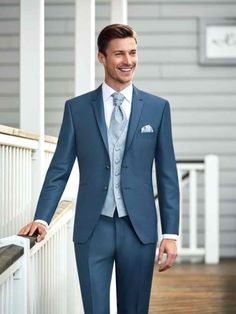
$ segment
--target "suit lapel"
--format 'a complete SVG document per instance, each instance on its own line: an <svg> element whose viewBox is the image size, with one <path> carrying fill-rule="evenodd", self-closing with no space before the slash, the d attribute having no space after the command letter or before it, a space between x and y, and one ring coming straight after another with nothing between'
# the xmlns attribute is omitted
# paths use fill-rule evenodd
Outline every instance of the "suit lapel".
<svg viewBox="0 0 236 314"><path fill-rule="evenodd" d="M95 115L98 125L103 141L109 155L108 141L107 134L107 128L105 120L104 107L102 95L102 89L101 84L94 93L94 98L93 96L92 104L94 111Z"/></svg>
<svg viewBox="0 0 236 314"><path fill-rule="evenodd" d="M133 92L132 101L131 114L130 116L128 129L126 142L124 155L127 152L132 141L138 124L141 114L143 106L143 102L139 92L137 88L134 85L133 88Z"/></svg>
<svg viewBox="0 0 236 314"><path fill-rule="evenodd" d="M134 85L133 90L132 102L131 113L128 128L124 154L127 152L132 141L139 121L141 114L143 106L143 102L139 92L137 88L136 89ZM105 120L104 107L102 95L102 89L101 84L96 91L95 89L93 100L92 98L92 104L95 115L98 125L103 141L109 155L108 141L107 132L107 128Z"/></svg>

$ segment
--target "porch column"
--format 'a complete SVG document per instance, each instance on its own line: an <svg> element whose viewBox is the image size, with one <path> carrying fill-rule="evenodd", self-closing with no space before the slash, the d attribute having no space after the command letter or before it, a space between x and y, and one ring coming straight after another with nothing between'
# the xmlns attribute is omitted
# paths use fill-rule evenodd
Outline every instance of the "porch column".
<svg viewBox="0 0 236 314"><path fill-rule="evenodd" d="M127 19L128 12L127 14L128 10L127 0L111 0L111 23L118 23L127 24L127 23L128 17Z"/></svg>
<svg viewBox="0 0 236 314"><path fill-rule="evenodd" d="M33 207L34 207L44 176L44 84L44 4L44 0L39 0L35 1L29 0L21 0L20 3L20 128L39 134L39 145L38 150L33 159L33 180L32 184L33 190Z"/></svg>
<svg viewBox="0 0 236 314"><path fill-rule="evenodd" d="M79 95L87 92L95 88L95 0L90 0L86 1L82 0L75 0L75 95Z"/></svg>

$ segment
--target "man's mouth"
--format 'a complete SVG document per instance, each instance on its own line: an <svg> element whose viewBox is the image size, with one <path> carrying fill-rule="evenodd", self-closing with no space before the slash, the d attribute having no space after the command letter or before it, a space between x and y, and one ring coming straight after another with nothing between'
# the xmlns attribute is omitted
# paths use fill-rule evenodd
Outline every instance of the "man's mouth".
<svg viewBox="0 0 236 314"><path fill-rule="evenodd" d="M119 68L119 70L123 72L128 72L132 71L133 67L130 68L129 66L129 68L125 67Z"/></svg>

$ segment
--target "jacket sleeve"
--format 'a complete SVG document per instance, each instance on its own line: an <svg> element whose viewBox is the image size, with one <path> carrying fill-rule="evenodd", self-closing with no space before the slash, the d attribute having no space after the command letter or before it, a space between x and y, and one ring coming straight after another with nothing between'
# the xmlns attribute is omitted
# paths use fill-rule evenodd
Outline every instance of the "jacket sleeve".
<svg viewBox="0 0 236 314"><path fill-rule="evenodd" d="M158 195L159 206L162 230L162 234L179 234L179 186L178 179L175 156L172 138L171 124L170 107L169 103L166 101L163 111L162 118L158 134L156 146L155 157L156 175Z"/></svg>
<svg viewBox="0 0 236 314"><path fill-rule="evenodd" d="M64 112L63 119L59 135L56 149L46 174L42 189L41 190L35 213L34 220L39 219L46 221L49 224L56 209L67 182L76 157L75 137L75 133L70 109L68 101L66 102Z"/></svg>

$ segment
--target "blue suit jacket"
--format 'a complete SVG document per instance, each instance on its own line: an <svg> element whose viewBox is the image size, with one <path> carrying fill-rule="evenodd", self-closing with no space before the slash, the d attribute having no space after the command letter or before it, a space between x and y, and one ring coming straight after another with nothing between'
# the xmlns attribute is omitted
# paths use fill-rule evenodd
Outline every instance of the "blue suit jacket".
<svg viewBox="0 0 236 314"><path fill-rule="evenodd" d="M167 100L144 92L134 87L131 113L128 130L124 155L121 170L121 188L125 205L137 236L144 243L153 243L157 241L157 216L152 184L152 165L155 158L160 214L161 218L162 232L170 234L178 234L179 222L179 190L175 158L172 140L170 108ZM106 197L110 174L110 160L108 150L107 128L105 121L101 86L96 90L67 101L65 105L64 115L56 150L46 175L36 209L35 219L43 219L49 223L55 211L71 171L76 156L80 172L79 188L76 206L73 241L82 243L86 241L91 234L100 215ZM146 125L153 127L154 133L141 133L141 128Z"/></svg>

